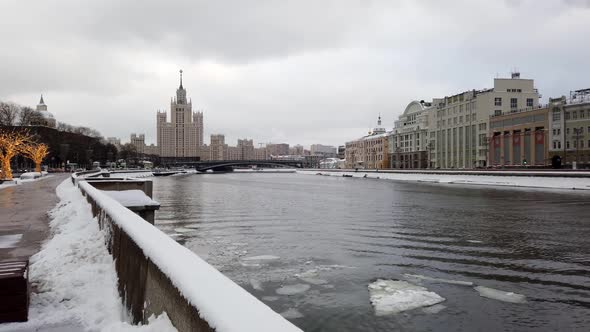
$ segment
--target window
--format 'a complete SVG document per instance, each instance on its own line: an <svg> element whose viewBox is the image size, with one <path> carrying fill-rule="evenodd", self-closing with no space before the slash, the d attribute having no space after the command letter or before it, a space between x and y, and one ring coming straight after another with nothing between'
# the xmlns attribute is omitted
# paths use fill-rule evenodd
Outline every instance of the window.
<svg viewBox="0 0 590 332"><path fill-rule="evenodd" d="M523 91L521 89L517 89L518 94L519 93Z"/></svg>
<svg viewBox="0 0 590 332"><path fill-rule="evenodd" d="M502 98L500 97L496 97L494 103L495 106L502 106Z"/></svg>
<svg viewBox="0 0 590 332"><path fill-rule="evenodd" d="M502 115L502 111L500 110L495 110L494 112L494 116L498 116Z"/></svg>
<svg viewBox="0 0 590 332"><path fill-rule="evenodd" d="M577 111L573 111L572 113L572 117L575 121L577 118Z"/></svg>
<svg viewBox="0 0 590 332"><path fill-rule="evenodd" d="M552 117L553 121L559 121L560 119L560 109L558 108L554 108L553 110Z"/></svg>
<svg viewBox="0 0 590 332"><path fill-rule="evenodd" d="M561 149L561 143L562 142L558 141L558 149Z"/></svg>
<svg viewBox="0 0 590 332"><path fill-rule="evenodd" d="M512 109L516 109L518 107L518 103L517 98L511 98L510 102L510 106Z"/></svg>
<svg viewBox="0 0 590 332"><path fill-rule="evenodd" d="M556 135L556 129L553 129L553 135Z"/></svg>
<svg viewBox="0 0 590 332"><path fill-rule="evenodd" d="M560 128L557 129L557 134L560 135Z"/></svg>
<svg viewBox="0 0 590 332"><path fill-rule="evenodd" d="M570 141L566 141L566 149L570 149Z"/></svg>
<svg viewBox="0 0 590 332"><path fill-rule="evenodd" d="M527 103L527 107L533 107L533 99L531 98L527 98L526 103Z"/></svg>
<svg viewBox="0 0 590 332"><path fill-rule="evenodd" d="M463 123L463 116L459 116L459 123Z"/></svg>
<svg viewBox="0 0 590 332"><path fill-rule="evenodd" d="M556 149L557 147L557 143L555 140L553 143L553 149Z"/></svg>
<svg viewBox="0 0 590 332"><path fill-rule="evenodd" d="M584 142L582 139L580 142L580 148L584 148Z"/></svg>
<svg viewBox="0 0 590 332"><path fill-rule="evenodd" d="M582 109L580 112L580 118L583 119L585 118L585 113Z"/></svg>
<svg viewBox="0 0 590 332"><path fill-rule="evenodd" d="M570 112L565 112L565 120L569 120L570 118Z"/></svg>
<svg viewBox="0 0 590 332"><path fill-rule="evenodd" d="M567 128L566 130L566 134L569 135L570 133L570 128Z"/></svg>

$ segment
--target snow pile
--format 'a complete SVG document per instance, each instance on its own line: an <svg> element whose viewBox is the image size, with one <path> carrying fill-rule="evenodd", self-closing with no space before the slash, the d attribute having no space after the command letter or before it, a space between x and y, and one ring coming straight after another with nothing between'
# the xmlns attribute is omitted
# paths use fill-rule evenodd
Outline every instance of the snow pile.
<svg viewBox="0 0 590 332"><path fill-rule="evenodd" d="M329 176L343 177L343 175L359 178L380 179L415 182L421 182L447 184L474 185L489 186L512 187L538 188L549 189L561 189L590 190L590 178L547 177L537 177L523 173L523 176L507 176L480 174L473 172L474 175L454 174L414 173L392 172L349 172L343 171L333 172L322 170L322 175ZM297 173L311 175L316 175L318 170L312 171L298 170Z"/></svg>
<svg viewBox="0 0 590 332"><path fill-rule="evenodd" d="M51 239L43 245L42 250L30 258L30 280L35 290L30 297L29 322L0 325L0 331L33 330L50 327L61 327L66 326L78 328L82 330L127 331L176 331L165 314L153 320L155 329L150 325L139 327L132 327L125 321L126 315L121 299L117 291L117 279L113 261L106 248L104 234L99 230L97 222L93 219L89 205L68 178L58 186L57 191L60 202L50 213Z"/></svg>
<svg viewBox="0 0 590 332"><path fill-rule="evenodd" d="M85 182L79 182L80 188L94 199L99 206L105 211L122 230L126 232L143 251L146 256L168 277L180 292L192 305L198 309L200 315L214 329L219 332L234 331L302 331L275 312L188 249L178 243L164 233L111 198Z"/></svg>
<svg viewBox="0 0 590 332"><path fill-rule="evenodd" d="M9 235L0 235L0 249L14 248L19 243L21 239L23 234L11 234Z"/></svg>
<svg viewBox="0 0 590 332"><path fill-rule="evenodd" d="M482 286L478 286L473 288L479 292L480 296L500 301L512 303L526 303L526 298L524 295L511 292L508 292Z"/></svg>
<svg viewBox="0 0 590 332"><path fill-rule="evenodd" d="M426 288L412 284L406 281L377 279L378 280L368 285L370 300L375 310L377 316L393 314L422 307L431 306L446 300L437 294L426 289Z"/></svg>
<svg viewBox="0 0 590 332"><path fill-rule="evenodd" d="M128 207L145 206L160 206L159 202L153 200L142 191L140 190L134 190L112 191L108 191L100 190L105 194L116 200L124 206Z"/></svg>
<svg viewBox="0 0 590 332"><path fill-rule="evenodd" d="M29 172L21 174L20 179L24 180L31 179L35 179L39 178L43 176L41 172Z"/></svg>

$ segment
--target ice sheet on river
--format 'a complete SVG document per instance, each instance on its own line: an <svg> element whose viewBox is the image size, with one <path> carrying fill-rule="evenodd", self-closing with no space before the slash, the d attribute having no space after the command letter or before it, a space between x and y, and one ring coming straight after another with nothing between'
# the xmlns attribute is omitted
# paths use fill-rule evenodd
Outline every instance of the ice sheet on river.
<svg viewBox="0 0 590 332"><path fill-rule="evenodd" d="M304 284L296 284L292 285L287 285L280 288L276 290L276 293L282 295L294 295L296 294L305 292L310 289L310 285Z"/></svg>
<svg viewBox="0 0 590 332"><path fill-rule="evenodd" d="M480 296L500 301L514 303L526 303L526 298L524 295L511 292L508 292L487 287L483 286L478 286L473 288L479 292Z"/></svg>
<svg viewBox="0 0 590 332"><path fill-rule="evenodd" d="M371 304L373 305L376 315L380 316L384 315L393 314L422 307L431 306L446 300L437 294L423 287L415 285L405 281L395 280L387 280L379 279L368 286Z"/></svg>
<svg viewBox="0 0 590 332"><path fill-rule="evenodd" d="M255 256L243 258L243 260L248 261L260 261L275 260L280 259L280 257L271 255L258 255L260 256Z"/></svg>

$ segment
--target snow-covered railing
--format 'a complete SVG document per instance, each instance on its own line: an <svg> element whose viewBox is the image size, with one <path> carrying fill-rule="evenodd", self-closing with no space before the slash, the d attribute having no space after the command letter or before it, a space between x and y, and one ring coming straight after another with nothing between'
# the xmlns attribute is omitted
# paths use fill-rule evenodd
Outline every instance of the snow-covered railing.
<svg viewBox="0 0 590 332"><path fill-rule="evenodd" d="M299 329L246 291L188 249L181 245L122 205L87 182L79 181L79 187L92 205L101 227L107 234L107 245L114 258L119 279L119 288L136 323L146 320L152 314L167 313L175 327L180 331L301 331Z"/></svg>

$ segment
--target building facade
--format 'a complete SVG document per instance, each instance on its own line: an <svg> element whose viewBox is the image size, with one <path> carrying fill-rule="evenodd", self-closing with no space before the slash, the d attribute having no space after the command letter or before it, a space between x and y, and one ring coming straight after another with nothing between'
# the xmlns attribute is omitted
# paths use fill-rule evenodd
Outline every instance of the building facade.
<svg viewBox="0 0 590 332"><path fill-rule="evenodd" d="M428 138L429 128L429 113L432 109L432 103L428 103L423 101L412 101L405 109L403 113L395 123L394 128L388 138L389 142L388 146L390 159L390 167L403 169L412 168L425 168L430 167L429 163L431 146Z"/></svg>
<svg viewBox="0 0 590 332"><path fill-rule="evenodd" d="M548 150L548 107L525 109L519 112L511 112L499 115L495 115L490 118L490 124L489 137L491 137L490 147L488 155L489 165L506 167L513 166L543 166L550 165Z"/></svg>
<svg viewBox="0 0 590 332"><path fill-rule="evenodd" d="M238 139L237 143L238 155L238 160L253 160L254 158L254 144L252 139Z"/></svg>
<svg viewBox="0 0 590 332"><path fill-rule="evenodd" d="M590 89L582 89L584 90L571 91L569 100L565 97L550 99L548 107L549 116L549 157L551 160L570 167L575 163L577 168L586 168L590 167Z"/></svg>
<svg viewBox="0 0 590 332"><path fill-rule="evenodd" d="M337 154L337 148L333 146L329 146L320 144L312 144L310 147L310 151L311 155L317 155L326 158L335 158Z"/></svg>
<svg viewBox="0 0 590 332"><path fill-rule="evenodd" d="M182 71L180 71L180 85L176 92L176 96L171 99L170 110L170 121L167 121L167 111L157 112L157 144L160 156L166 158L176 158L186 160L198 160L200 156L203 143L203 112L192 112L192 101L187 100L186 93L182 83Z"/></svg>
<svg viewBox="0 0 590 332"><path fill-rule="evenodd" d="M268 153L272 156L282 156L289 155L289 144L285 143L279 143L277 144L267 144L266 148Z"/></svg>
<svg viewBox="0 0 590 332"><path fill-rule="evenodd" d="M432 100L433 108L429 113L429 141L431 148L431 156L430 165L437 168L463 168L484 167L488 166L488 153L490 141L489 132L489 117L538 108L539 95L532 79L521 79L519 73L513 73L511 78L494 78L494 87L486 90L473 90L447 97Z"/></svg>
<svg viewBox="0 0 590 332"><path fill-rule="evenodd" d="M345 168L376 169L380 169L389 168L389 158L388 149L389 139L385 129L381 127L381 119L380 115L376 126L368 135L353 141L347 142L345 145Z"/></svg>
<svg viewBox="0 0 590 332"><path fill-rule="evenodd" d="M223 134L213 134L210 136L209 155L209 160L227 160L227 146L225 143L225 138Z"/></svg>
<svg viewBox="0 0 590 332"><path fill-rule="evenodd" d="M145 147L146 149L145 140L145 136L144 134L136 135L134 132L130 137L130 143L135 149L137 154L145 154Z"/></svg>

